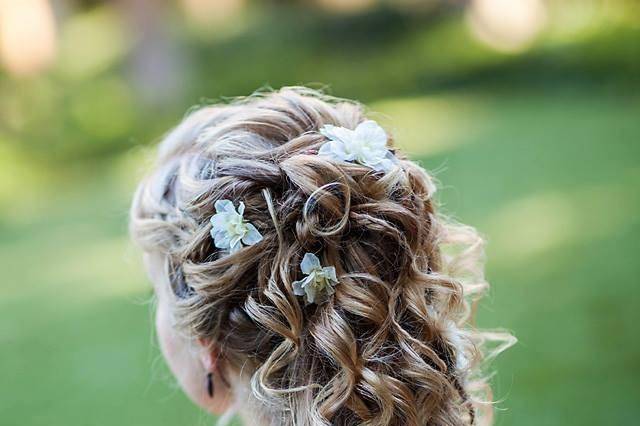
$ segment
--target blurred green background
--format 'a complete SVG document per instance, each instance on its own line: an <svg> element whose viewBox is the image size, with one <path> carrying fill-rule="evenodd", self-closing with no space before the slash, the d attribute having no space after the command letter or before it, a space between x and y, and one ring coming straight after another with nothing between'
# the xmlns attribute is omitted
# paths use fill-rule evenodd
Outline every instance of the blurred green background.
<svg viewBox="0 0 640 426"><path fill-rule="evenodd" d="M305 84L327 88L333 94L366 102L403 148L439 177L442 207L459 220L475 226L488 237L488 276L493 288L480 309L480 325L511 329L520 342L493 363L497 425L634 425L640 415L640 344L635 326L639 319L640 159L640 7L637 1L611 0L384 0L251 1L247 0L115 1L0 0L0 270L0 425L203 425L215 423L188 402L171 379L157 350L152 329L150 293L136 250L128 241L126 230L128 203L137 180L148 165L154 143L192 107L231 96L245 95L260 87Z"/></svg>

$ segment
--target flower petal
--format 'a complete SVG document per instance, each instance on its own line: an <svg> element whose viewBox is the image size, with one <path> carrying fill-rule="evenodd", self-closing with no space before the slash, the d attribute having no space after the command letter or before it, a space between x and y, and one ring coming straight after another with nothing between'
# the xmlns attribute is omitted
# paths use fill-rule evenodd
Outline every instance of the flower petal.
<svg viewBox="0 0 640 426"><path fill-rule="evenodd" d="M227 216L225 213L217 213L210 218L211 227L215 229L219 229L223 227L226 222Z"/></svg>
<svg viewBox="0 0 640 426"><path fill-rule="evenodd" d="M305 278L301 280L295 281L292 283L294 294L298 296L304 296L305 294L305 288L310 285L310 281L311 281L309 277L305 277Z"/></svg>
<svg viewBox="0 0 640 426"><path fill-rule="evenodd" d="M240 239L235 239L230 242L230 253L232 254L238 252L242 247L242 243L241 245Z"/></svg>
<svg viewBox="0 0 640 426"><path fill-rule="evenodd" d="M335 267L331 266L327 266L329 267L324 267L323 266L322 271L325 277L329 280L334 283L337 283L338 281L336 274L336 272Z"/></svg>
<svg viewBox="0 0 640 426"><path fill-rule="evenodd" d="M315 254L311 253L306 253L304 256L302 261L300 265L301 269L304 274L308 275L315 269L319 269L321 266L319 258Z"/></svg>
<svg viewBox="0 0 640 426"><path fill-rule="evenodd" d="M229 223L233 221L233 219L236 215L235 212L223 212L221 213L216 213L210 221L212 224L212 226L216 226L222 229L226 229Z"/></svg>
<svg viewBox="0 0 640 426"><path fill-rule="evenodd" d="M253 245L261 241L263 237L254 225L250 223L246 224L247 231L243 238L242 237L242 242L246 245Z"/></svg>
<svg viewBox="0 0 640 426"><path fill-rule="evenodd" d="M310 304L315 302L316 296L316 287L313 285L308 285L304 287L306 303Z"/></svg>
<svg viewBox="0 0 640 426"><path fill-rule="evenodd" d="M337 126L329 125L325 125L319 129L319 133L331 140L336 141L340 141L346 143L353 139L354 135L354 131L346 128Z"/></svg>
<svg viewBox="0 0 640 426"><path fill-rule="evenodd" d="M297 296L303 296L306 294L302 285L303 281L301 280L298 281L295 281L292 283L293 289L294 294Z"/></svg>
<svg viewBox="0 0 640 426"><path fill-rule="evenodd" d="M346 148L344 143L340 141L329 141L322 145L318 151L318 155L328 158L335 161L352 161L355 157L354 155L347 152Z"/></svg>
<svg viewBox="0 0 640 426"><path fill-rule="evenodd" d="M393 169L398 160L389 150L385 149L376 149L375 151L371 151L366 158L365 157L361 163L362 164L372 168L377 171L387 172Z"/></svg>
<svg viewBox="0 0 640 426"><path fill-rule="evenodd" d="M216 234L212 233L212 235L214 239L214 244L217 248L222 249L227 249L231 246L229 237L226 233L218 232Z"/></svg>
<svg viewBox="0 0 640 426"><path fill-rule="evenodd" d="M395 166L395 162L389 159L384 158L380 163L379 162L376 169L384 172L388 172L392 170Z"/></svg>
<svg viewBox="0 0 640 426"><path fill-rule="evenodd" d="M240 216L242 216L245 210L245 206L244 202L240 202L239 205L239 206L237 211Z"/></svg>
<svg viewBox="0 0 640 426"><path fill-rule="evenodd" d="M387 172L393 169L394 165L394 162L388 159L384 158L380 159L376 159L375 162L367 162L367 166L377 171Z"/></svg>
<svg viewBox="0 0 640 426"><path fill-rule="evenodd" d="M239 244L240 248L242 247L241 240L243 235L241 234L230 234L232 235L228 235L228 237L230 240L230 245L232 248Z"/></svg>
<svg viewBox="0 0 640 426"><path fill-rule="evenodd" d="M221 199L223 200L217 200L215 203L215 208L217 213L231 212L235 212L235 208L232 201L225 199Z"/></svg>
<svg viewBox="0 0 640 426"><path fill-rule="evenodd" d="M355 136L360 140L373 147L385 147L387 143L388 137L386 133L382 127L378 125L375 121L371 120L366 120L358 125L355 131Z"/></svg>

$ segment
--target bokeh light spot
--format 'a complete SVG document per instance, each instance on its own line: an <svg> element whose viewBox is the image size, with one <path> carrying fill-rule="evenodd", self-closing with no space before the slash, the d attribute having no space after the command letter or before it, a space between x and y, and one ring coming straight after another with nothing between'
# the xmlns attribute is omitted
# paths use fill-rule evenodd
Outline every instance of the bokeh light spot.
<svg viewBox="0 0 640 426"><path fill-rule="evenodd" d="M547 18L547 12L546 7L542 0L473 0L467 14L467 21L474 36L483 43L494 49L505 52L517 52L523 50L533 42L545 26Z"/></svg>
<svg viewBox="0 0 640 426"><path fill-rule="evenodd" d="M12 74L21 76L34 74L44 69L54 60L56 52L56 32L54 14L47 0L0 0L0 52L3 64L8 71Z"/></svg>
<svg viewBox="0 0 640 426"><path fill-rule="evenodd" d="M232 18L241 12L244 8L246 4L246 0L181 0L181 5L188 19L199 27L207 28L214 24L218 24L222 23L226 20Z"/></svg>
<svg viewBox="0 0 640 426"><path fill-rule="evenodd" d="M59 67L62 74L73 79L90 77L106 69L125 54L129 46L131 40L128 41L121 18L112 8L102 7L84 13L75 15L62 27Z"/></svg>

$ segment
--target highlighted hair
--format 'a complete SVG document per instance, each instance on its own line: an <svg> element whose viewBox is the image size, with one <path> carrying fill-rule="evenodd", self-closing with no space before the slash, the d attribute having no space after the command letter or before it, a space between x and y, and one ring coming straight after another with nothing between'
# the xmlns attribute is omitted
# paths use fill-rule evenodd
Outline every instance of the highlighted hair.
<svg viewBox="0 0 640 426"><path fill-rule="evenodd" d="M483 241L471 227L451 223L435 211L434 184L429 174L394 148L399 167L385 174L357 164L332 162L315 154L326 139L317 132L325 124L354 128L366 118L361 104L328 97L306 88L286 88L223 105L201 108L190 115L161 142L156 169L138 186L131 212L130 233L146 252L160 252L166 260L166 272L173 289L177 325L196 339L210 339L219 351L227 367L251 385L250 406L263 424L301 426L331 425L412 426L487 423L491 421L490 389L478 371L480 362L511 345L514 339L507 334L482 332L472 327L473 306L487 288L482 265ZM243 200L246 205L245 217L261 231L264 241L224 257L217 251L210 236L209 218L215 213L214 202L219 199ZM292 283L301 278L299 263L306 252L318 253L324 264L335 265L340 282L327 303L307 305L293 293ZM489 354L485 348L489 341L499 342Z"/></svg>

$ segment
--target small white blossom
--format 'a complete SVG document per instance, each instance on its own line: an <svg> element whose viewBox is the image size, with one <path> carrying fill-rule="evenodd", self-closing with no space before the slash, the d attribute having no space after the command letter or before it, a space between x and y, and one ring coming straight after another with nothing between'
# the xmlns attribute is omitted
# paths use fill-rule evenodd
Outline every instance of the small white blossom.
<svg viewBox="0 0 640 426"><path fill-rule="evenodd" d="M245 208L244 203L240 201L237 212L232 200L217 200L215 204L216 214L210 220L212 228L210 232L216 247L234 253L241 249L244 245L249 246L257 243L263 239L263 237L254 225L244 220L243 215Z"/></svg>
<svg viewBox="0 0 640 426"><path fill-rule="evenodd" d="M317 303L325 300L326 296L334 293L334 287L338 282L336 275L336 269L332 266L322 267L320 261L316 255L312 253L306 253L300 265L302 272L307 276L301 280L293 282L293 286L294 294L298 296L304 296L306 304Z"/></svg>
<svg viewBox="0 0 640 426"><path fill-rule="evenodd" d="M374 121L368 120L359 124L355 130L329 125L322 126L319 133L331 140L322 145L318 154L336 161L355 162L371 168L377 171L382 171L386 172L392 169L397 159L387 148L388 137L383 128Z"/></svg>

